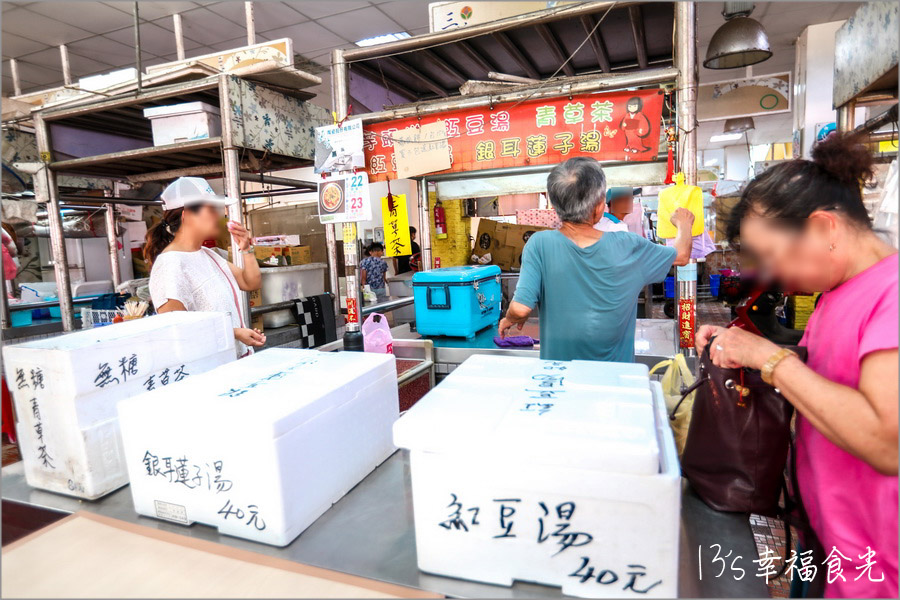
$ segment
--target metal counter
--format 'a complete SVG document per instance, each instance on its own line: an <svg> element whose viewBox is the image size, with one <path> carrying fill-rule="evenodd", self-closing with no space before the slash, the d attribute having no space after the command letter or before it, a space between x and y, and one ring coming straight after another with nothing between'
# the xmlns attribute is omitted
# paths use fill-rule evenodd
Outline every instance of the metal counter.
<svg viewBox="0 0 900 600"><path fill-rule="evenodd" d="M510 588L426 574L419 571L417 565L408 454L399 450L362 481L288 546L279 548L221 535L213 528L198 523L189 527L136 515L134 510L128 486L96 501L85 501L30 488L25 482L21 462L2 468L2 500L65 513L83 510L158 529L221 543L230 546L341 572L457 597L496 598L538 598L561 597L560 588L517 582ZM747 515L720 513L711 510L685 485L682 501L679 597L768 597L767 587L762 579L754 576L752 563L758 556ZM711 563L710 544L721 544L724 555L729 549L742 556L747 575L738 581L726 576L716 579L717 566ZM698 578L698 545L704 549L704 577Z"/></svg>
<svg viewBox="0 0 900 600"><path fill-rule="evenodd" d="M439 376L450 372L470 356L477 354L486 354L504 356L539 356L539 350L535 348L500 348L495 345L493 339L498 334L494 326L481 330L474 338L428 337L434 343L435 361L435 370ZM643 363L651 368L659 362L672 357L675 352L675 335L673 321L669 319L637 319L635 334L635 362ZM514 332L515 335L526 335L539 339L539 321L536 316L528 319L521 332ZM420 335L405 328L395 328L391 331L395 338L420 338Z"/></svg>

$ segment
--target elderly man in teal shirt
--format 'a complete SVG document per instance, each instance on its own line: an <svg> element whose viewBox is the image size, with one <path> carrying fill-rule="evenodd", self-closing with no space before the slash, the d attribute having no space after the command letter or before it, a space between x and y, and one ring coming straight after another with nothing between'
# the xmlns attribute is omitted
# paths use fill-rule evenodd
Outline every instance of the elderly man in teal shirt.
<svg viewBox="0 0 900 600"><path fill-rule="evenodd" d="M674 248L658 245L630 232L603 232L593 228L606 211L606 178L601 166L595 159L577 156L555 167L548 177L548 196L563 225L557 230L536 232L528 241L524 249L519 281L506 316L500 321L499 334L504 337L513 326L520 329L535 308L540 307L540 358L556 360L589 360L633 362L637 304L639 292L646 285L663 280L672 265L684 266L690 259L693 213L684 209L677 209L670 218L678 231Z"/></svg>

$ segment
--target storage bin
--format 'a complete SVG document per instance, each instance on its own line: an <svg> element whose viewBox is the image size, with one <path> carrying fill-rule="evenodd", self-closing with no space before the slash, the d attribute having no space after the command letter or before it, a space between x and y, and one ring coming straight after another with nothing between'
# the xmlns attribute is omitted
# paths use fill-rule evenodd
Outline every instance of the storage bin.
<svg viewBox="0 0 900 600"><path fill-rule="evenodd" d="M417 331L422 335L449 336L472 338L479 331L498 322L500 318L501 292L499 267L495 265L480 266L456 266L414 273L412 280Z"/></svg>
<svg viewBox="0 0 900 600"><path fill-rule="evenodd" d="M324 263L310 263L300 265L281 267L266 267L261 269L262 281L262 305L272 304L290 300L324 294L324 274L326 266ZM294 322L291 310L283 310L263 314L263 324L266 329L286 326Z"/></svg>
<svg viewBox="0 0 900 600"><path fill-rule="evenodd" d="M223 313L174 312L134 321L3 347L5 376L12 394L18 420L16 424L26 481L33 487L89 499L97 498L128 483L119 434L115 405L123 399L151 388L161 388L235 359L233 331L230 320ZM178 412L167 415L170 420L179 420Z"/></svg>
<svg viewBox="0 0 900 600"><path fill-rule="evenodd" d="M722 275L718 274L709 274L710 288L710 293L714 298L718 298L720 290L721 280Z"/></svg>
<svg viewBox="0 0 900 600"><path fill-rule="evenodd" d="M16 327L30 326L33 322L32 310L19 310L17 311L11 311L10 315L11 319L11 326Z"/></svg>
<svg viewBox="0 0 900 600"><path fill-rule="evenodd" d="M664 283L664 294L666 298L675 298L675 276L670 276L665 278Z"/></svg>
<svg viewBox="0 0 900 600"><path fill-rule="evenodd" d="M568 362L512 357L472 356L395 423L394 442L409 450L418 568L429 573L508 586L517 580L562 587L562 594L584 597L676 597L678 580L681 478L676 451L659 382L650 382L646 367L630 364L577 361Z"/></svg>
<svg viewBox="0 0 900 600"><path fill-rule="evenodd" d="M134 506L137 513L188 525L197 521L219 529L219 533L279 546L288 544L394 451L390 430L399 413L395 360L392 354L333 352L293 349L269 349L170 387L123 401L118 408Z"/></svg>
<svg viewBox="0 0 900 600"><path fill-rule="evenodd" d="M144 109L144 117L151 121L154 146L159 146L220 136L221 132L221 125L219 108L203 102L191 102L172 105L161 106Z"/></svg>

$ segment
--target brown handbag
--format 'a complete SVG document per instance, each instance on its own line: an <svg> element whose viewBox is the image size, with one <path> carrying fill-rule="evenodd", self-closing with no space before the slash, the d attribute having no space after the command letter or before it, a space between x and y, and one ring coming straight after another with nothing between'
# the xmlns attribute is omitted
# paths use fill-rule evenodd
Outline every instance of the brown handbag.
<svg viewBox="0 0 900 600"><path fill-rule="evenodd" d="M718 511L751 513L768 516L783 516L778 500L784 487L784 475L791 439L790 425L793 409L777 389L763 381L759 371L748 369L726 369L715 366L710 360L708 344L701 355L699 378L686 392L696 391L688 433L681 464L683 474L706 504ZM795 348L799 355L805 359L805 348ZM680 403L672 410L672 419L678 410Z"/></svg>

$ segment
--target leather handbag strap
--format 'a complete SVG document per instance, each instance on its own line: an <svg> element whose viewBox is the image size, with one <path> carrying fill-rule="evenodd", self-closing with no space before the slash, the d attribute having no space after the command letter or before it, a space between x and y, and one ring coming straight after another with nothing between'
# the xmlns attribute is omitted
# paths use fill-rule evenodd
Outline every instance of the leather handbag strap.
<svg viewBox="0 0 900 600"><path fill-rule="evenodd" d="M683 392L681 397L674 407L669 417L673 422L676 418L676 414L680 406L687 397L703 385L709 382L710 380L708 376L704 376L696 381Z"/></svg>

